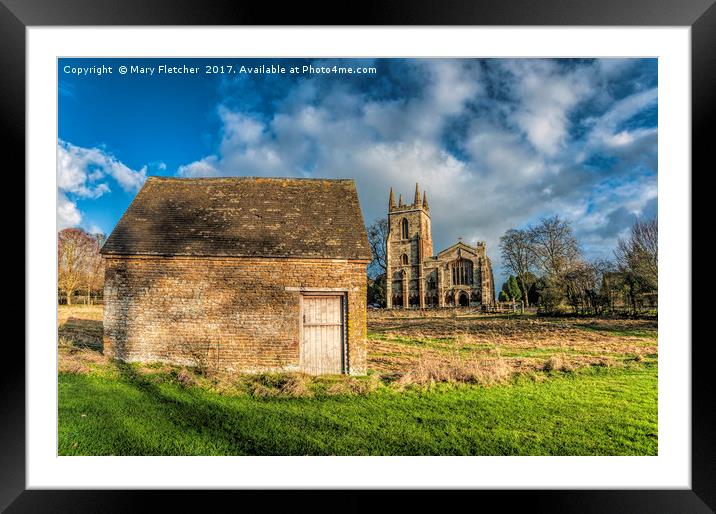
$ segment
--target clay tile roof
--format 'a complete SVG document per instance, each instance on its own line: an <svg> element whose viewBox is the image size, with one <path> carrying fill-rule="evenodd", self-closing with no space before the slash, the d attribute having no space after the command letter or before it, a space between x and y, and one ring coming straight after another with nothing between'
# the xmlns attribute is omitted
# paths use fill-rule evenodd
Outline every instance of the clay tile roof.
<svg viewBox="0 0 716 514"><path fill-rule="evenodd" d="M189 179L149 177L103 246L102 253L108 255L226 256L296 257L311 258L370 259L369 246L354 180L261 178L247 177Z"/></svg>

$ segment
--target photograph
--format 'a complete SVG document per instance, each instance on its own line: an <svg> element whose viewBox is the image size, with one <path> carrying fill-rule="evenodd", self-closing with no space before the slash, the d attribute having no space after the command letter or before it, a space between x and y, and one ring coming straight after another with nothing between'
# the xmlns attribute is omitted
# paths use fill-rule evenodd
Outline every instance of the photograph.
<svg viewBox="0 0 716 514"><path fill-rule="evenodd" d="M369 58L169 57L57 57L56 223L57 253L57 452L58 456L659 456L658 247L658 57L510 58L385 57Z"/></svg>

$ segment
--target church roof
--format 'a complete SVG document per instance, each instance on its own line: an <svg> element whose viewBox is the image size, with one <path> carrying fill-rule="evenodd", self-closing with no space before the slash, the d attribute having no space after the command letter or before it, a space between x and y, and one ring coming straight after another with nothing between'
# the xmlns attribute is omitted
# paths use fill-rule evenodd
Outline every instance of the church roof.
<svg viewBox="0 0 716 514"><path fill-rule="evenodd" d="M108 255L214 256L289 257L370 260L370 250L354 180L265 178L246 177L185 179L179 178L149 177L102 247L102 253Z"/></svg>
<svg viewBox="0 0 716 514"><path fill-rule="evenodd" d="M464 249L475 255L478 255L478 248L474 246L468 244L461 241L458 242L439 252L438 252L436 257L439 257L458 248Z"/></svg>

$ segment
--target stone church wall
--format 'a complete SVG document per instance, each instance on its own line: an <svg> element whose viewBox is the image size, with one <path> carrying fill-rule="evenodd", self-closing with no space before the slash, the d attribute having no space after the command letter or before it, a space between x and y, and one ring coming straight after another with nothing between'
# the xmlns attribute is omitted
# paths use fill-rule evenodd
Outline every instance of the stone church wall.
<svg viewBox="0 0 716 514"><path fill-rule="evenodd" d="M389 308L424 308L432 306L447 306L458 305L459 298L463 297L468 306L490 305L495 302L492 271L484 243L478 242L476 246L461 244L455 245L433 257L433 248L430 217L427 196L422 197L417 183L414 200L412 204L403 204L402 195L396 205L391 189L388 212L389 234L387 245L387 283L386 294ZM453 284L450 265L457 259L469 260L472 271L470 283ZM407 238L403 226L406 221L408 226ZM403 262L406 255L408 263Z"/></svg>

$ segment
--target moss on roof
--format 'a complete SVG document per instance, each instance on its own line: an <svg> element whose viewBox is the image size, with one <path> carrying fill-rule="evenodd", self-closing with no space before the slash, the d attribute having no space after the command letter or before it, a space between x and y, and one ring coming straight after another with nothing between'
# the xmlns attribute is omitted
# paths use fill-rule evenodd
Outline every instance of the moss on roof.
<svg viewBox="0 0 716 514"><path fill-rule="evenodd" d="M297 257L310 258L370 259L370 250L354 180L237 177L225 178L199 178L193 179L149 177L103 246L102 253L106 255L227 256Z"/></svg>

